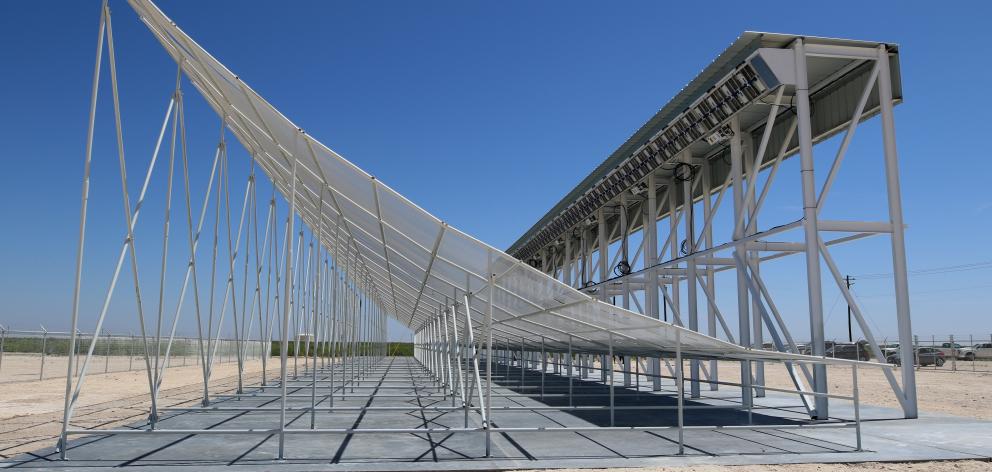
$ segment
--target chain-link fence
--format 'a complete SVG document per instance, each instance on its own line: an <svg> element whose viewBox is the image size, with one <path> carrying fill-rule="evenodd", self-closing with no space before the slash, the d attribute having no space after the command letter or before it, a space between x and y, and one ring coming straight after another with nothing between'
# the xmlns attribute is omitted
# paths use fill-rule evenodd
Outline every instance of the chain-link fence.
<svg viewBox="0 0 992 472"><path fill-rule="evenodd" d="M987 335L979 335L914 336L914 349L916 353L916 365L921 369L957 372L979 372L992 373L992 334Z"/></svg>
<svg viewBox="0 0 992 472"><path fill-rule="evenodd" d="M157 353L160 367L168 360L168 365L174 367L198 365L203 362L198 338L176 337L170 347L166 337L157 345L154 338L148 338L146 343L140 335L105 332L96 337L95 346L93 333L77 333L77 341L73 354L76 358L74 365L75 376L81 371L83 361L92 344L93 353L87 373L107 373L146 369L145 358L146 348L152 365ZM67 373L70 347L70 332L18 330L0 328L0 382L36 380L59 377L64 378ZM211 343L209 353L213 364L238 362L238 343L234 339L219 339ZM241 341L243 360L258 359L268 352L267 344L259 341ZM202 348L207 351L205 339Z"/></svg>
<svg viewBox="0 0 992 472"><path fill-rule="evenodd" d="M913 345L914 355L913 363L918 369L951 372L973 372L992 373L992 334L987 335L947 335L915 336ZM825 355L829 357L864 360L901 365L902 361L898 342L892 342L881 338L879 347L882 354L882 359L875 355L874 351L865 340L850 342L843 340L830 340L825 342ZM798 346L801 353L811 354L809 342ZM765 349L774 349L766 342Z"/></svg>

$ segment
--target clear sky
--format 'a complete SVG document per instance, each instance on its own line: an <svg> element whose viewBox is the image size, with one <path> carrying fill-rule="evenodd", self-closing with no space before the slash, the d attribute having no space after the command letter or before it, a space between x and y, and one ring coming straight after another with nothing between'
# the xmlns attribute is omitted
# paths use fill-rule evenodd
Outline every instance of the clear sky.
<svg viewBox="0 0 992 472"><path fill-rule="evenodd" d="M986 45L992 8L988 2L461 2L163 2L159 6L198 42L309 133L444 220L497 247L506 248L745 29L886 41L900 44L905 103L895 109L911 271L992 261L992 194L988 191L992 166L989 83L992 67ZM0 131L0 324L22 329L66 329L69 319L86 123L100 1L68 2L3 2L0 6L0 83L4 92ZM175 66L123 0L112 0L132 189L135 194L174 82ZM992 264L972 269L915 274L911 279L914 326L918 334L992 334ZM91 328L124 231L107 87L102 90L95 162L83 329ZM825 214L839 218L878 218L885 209L877 118L860 129ZM891 278L860 278L854 287L879 335L894 335ZM191 146L197 166L208 166L217 133L217 120L187 84ZM803 271L801 257L767 271L790 323L805 332L805 295L787 284ZM843 268L854 276L890 272L885 238L836 250ZM783 167L781 193L766 208L768 222L799 217L798 169L793 162ZM825 278L824 299L829 338L844 336L843 302ZM108 328L119 331L136 330L136 320L123 301L112 310ZM816 157L822 177L836 146L826 143ZM145 256L149 282L154 280L154 257ZM117 298L128 299L130 285L119 286ZM244 164L245 152L232 149L232 158ZM148 232L160 231L160 221L148 220ZM162 197L152 193L148 206L161 205Z"/></svg>

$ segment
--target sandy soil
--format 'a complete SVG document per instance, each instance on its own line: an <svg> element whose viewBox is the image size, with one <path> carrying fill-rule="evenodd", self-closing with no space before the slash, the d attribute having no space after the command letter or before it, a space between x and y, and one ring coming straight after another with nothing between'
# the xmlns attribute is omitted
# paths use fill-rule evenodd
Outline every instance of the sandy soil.
<svg viewBox="0 0 992 472"><path fill-rule="evenodd" d="M65 378L67 367L68 357L62 356L49 355L44 357L44 367L41 354L19 353L4 353L0 367L0 383L30 381L53 378ZM136 355L131 357L123 356L106 356L94 355L89 366L89 373L98 373L119 372L145 369L143 357ZM199 361L199 356L173 356L170 365L176 367L197 365ZM232 355L219 355L214 361L214 365L236 362L236 357ZM77 360L75 369L78 376L83 356L79 356Z"/></svg>
<svg viewBox="0 0 992 472"><path fill-rule="evenodd" d="M924 368L917 371L917 384L919 408L921 412L971 417L992 421L992 373L962 371L954 372ZM859 390L862 403L879 406L898 407L898 402L881 370L876 368L859 368ZM829 387L831 392L843 395L851 395L853 391L852 384L852 370L848 367L828 366ZM765 386L781 388L794 388L784 366L780 364L766 364L766 375ZM728 362L719 362L720 379L739 383L740 375L739 364ZM897 370L896 379L901 381Z"/></svg>
<svg viewBox="0 0 992 472"><path fill-rule="evenodd" d="M65 380L52 378L39 381L0 383L0 459L54 445L60 431L64 398ZM142 370L87 375L72 424L79 427L111 427L126 424L146 418L149 406L147 374ZM160 405L164 407L194 404L202 397L202 369L198 366L170 367L165 376L160 393ZM237 385L237 363L214 365L211 381L211 394L233 391ZM246 383L257 383L260 377L261 363L257 360L246 363ZM269 376L278 376L278 369L272 369L270 363Z"/></svg>

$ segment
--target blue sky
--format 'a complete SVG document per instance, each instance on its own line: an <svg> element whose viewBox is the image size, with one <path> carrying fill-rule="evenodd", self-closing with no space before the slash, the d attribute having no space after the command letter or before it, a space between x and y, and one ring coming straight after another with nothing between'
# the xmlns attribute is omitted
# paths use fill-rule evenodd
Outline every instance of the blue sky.
<svg viewBox="0 0 992 472"><path fill-rule="evenodd" d="M439 217L497 247L506 248L745 29L887 41L900 44L905 103L896 108L910 270L992 261L992 196L988 190L992 154L983 143L992 130L987 117L992 101L985 88L992 70L983 46L992 10L988 3L876 2L689 3L636 2L160 2L160 7L197 41L309 133ZM0 8L0 55L5 112L0 117L0 151L5 166L0 175L0 324L23 329L68 327L86 121L100 2L4 2ZM135 193L174 82L175 66L125 3L113 0L113 10L132 189ZM992 333L992 268L911 277L914 326L919 335ZM89 240L84 326L91 326L112 267L123 227L108 89L104 87L99 111ZM825 214L839 218L877 218L885 210L877 118L860 128ZM881 336L894 334L889 278L860 279L854 288ZM889 272L887 240L878 239L835 250L841 266L854 275ZM218 122L187 85L191 148L197 148L196 165L208 167ZM803 263L798 258L767 271L770 284L780 286L780 307L804 333L805 297L788 286ZM783 168L775 199L766 207L768 221L796 219L799 205L798 169L792 161ZM829 337L844 335L843 302L825 281L824 299ZM123 331L137 328L126 301L114 306L108 328ZM816 156L822 177L836 143L826 143ZM245 152L231 149L236 168L244 171ZM160 223L148 219L146 232L160 231ZM164 200L155 193L148 203L152 210ZM130 288L124 284L116 297L127 299Z"/></svg>

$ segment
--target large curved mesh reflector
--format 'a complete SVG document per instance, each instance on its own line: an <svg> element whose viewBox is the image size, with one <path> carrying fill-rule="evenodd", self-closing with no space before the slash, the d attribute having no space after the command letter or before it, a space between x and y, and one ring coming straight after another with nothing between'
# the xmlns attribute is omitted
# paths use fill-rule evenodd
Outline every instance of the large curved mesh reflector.
<svg viewBox="0 0 992 472"><path fill-rule="evenodd" d="M574 351L606 353L611 345L614 353L654 355L675 351L677 338L685 354L717 358L783 360L809 357L792 354L748 349L599 301L564 284L442 222L305 133L185 34L149 0L128 0L137 13L215 111L226 120L228 128L249 151L285 198L290 199L293 165L297 166L296 202L298 212L307 226L320 236L323 245L335 253L339 263L345 258L366 269L380 305L396 319L416 330L444 304L463 301L465 292L471 293L471 316L476 330L481 330L492 297L494 343L534 349L564 350L570 342ZM490 274L495 274L495 288L490 287Z"/></svg>

